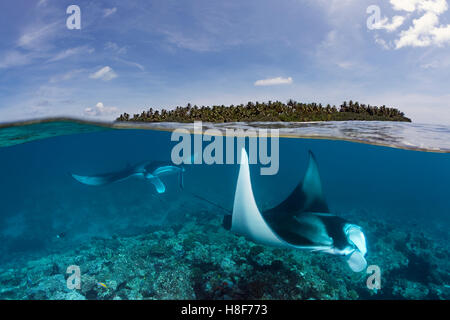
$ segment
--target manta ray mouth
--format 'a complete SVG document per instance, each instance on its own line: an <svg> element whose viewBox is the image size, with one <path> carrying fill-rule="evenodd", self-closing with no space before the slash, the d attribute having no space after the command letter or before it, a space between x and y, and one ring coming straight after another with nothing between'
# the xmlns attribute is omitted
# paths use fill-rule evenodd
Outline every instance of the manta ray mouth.
<svg viewBox="0 0 450 320"><path fill-rule="evenodd" d="M353 253L348 256L347 261L348 264L351 269L355 272L359 272L364 271L367 267L367 262L362 253L358 250L354 250Z"/></svg>
<svg viewBox="0 0 450 320"><path fill-rule="evenodd" d="M360 253L364 256L366 255L367 251L365 236L363 232L361 227L353 224L346 224L344 227L344 232L347 236L348 242L354 245Z"/></svg>

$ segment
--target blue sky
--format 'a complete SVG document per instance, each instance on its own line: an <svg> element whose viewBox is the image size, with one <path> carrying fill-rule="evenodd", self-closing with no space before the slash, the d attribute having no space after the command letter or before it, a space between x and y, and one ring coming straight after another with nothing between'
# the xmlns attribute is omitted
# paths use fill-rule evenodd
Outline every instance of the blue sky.
<svg viewBox="0 0 450 320"><path fill-rule="evenodd" d="M190 103L201 105L245 103L249 101L286 100L291 98L301 101L337 104L350 99L372 104L384 104L401 109L416 122L450 124L450 10L448 0L238 0L217 1L213 0L130 0L126 1L40 0L1 1L0 13L0 122L41 117L65 115L107 120L123 112L136 113L146 108L163 108ZM81 8L81 30L68 30L66 8L73 4ZM371 4L379 7L379 19L369 20L377 12L368 9Z"/></svg>

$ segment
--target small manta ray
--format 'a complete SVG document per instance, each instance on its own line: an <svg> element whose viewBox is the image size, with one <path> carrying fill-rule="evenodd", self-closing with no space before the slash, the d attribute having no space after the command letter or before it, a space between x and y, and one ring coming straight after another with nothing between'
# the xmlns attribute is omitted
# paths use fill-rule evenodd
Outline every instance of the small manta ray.
<svg viewBox="0 0 450 320"><path fill-rule="evenodd" d="M66 234L65 232L62 232L56 235L57 240L58 239L62 239L65 238Z"/></svg>
<svg viewBox="0 0 450 320"><path fill-rule="evenodd" d="M303 180L285 200L275 207L261 213L256 204L252 189L247 152L242 148L240 167L236 190L232 215L224 216L224 227L255 242L271 246L319 251L341 256L345 258L350 268L355 272L360 272L366 269L367 265L365 257L367 252L365 237L360 226L348 222L344 219L330 213L323 192L317 164L313 153L309 151L309 164Z"/></svg>
<svg viewBox="0 0 450 320"><path fill-rule="evenodd" d="M166 192L166 187L160 178L167 175L179 174L179 179L180 187L184 188L183 174L186 170L181 166L172 165L172 163L159 161L152 161L150 162L145 162L132 166L128 166L123 170L115 172L91 176L80 176L82 175L70 174L73 178L81 183L92 186L99 186L108 184L119 181L122 181L132 177L149 180L152 183L159 194Z"/></svg>

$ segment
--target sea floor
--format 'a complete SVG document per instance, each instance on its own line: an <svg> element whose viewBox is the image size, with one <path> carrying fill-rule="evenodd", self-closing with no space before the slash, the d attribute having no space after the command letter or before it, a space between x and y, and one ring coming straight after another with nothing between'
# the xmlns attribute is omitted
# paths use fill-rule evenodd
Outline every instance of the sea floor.
<svg viewBox="0 0 450 320"><path fill-rule="evenodd" d="M62 239L56 241L51 249L44 253L19 255L0 267L0 299L450 299L450 256L448 230L440 230L439 240L433 238L437 233L410 222L400 228L394 223L367 214L362 222L363 212L354 212L352 218L365 229L369 247L368 260L369 265L376 264L381 268L381 290L369 290L366 285L368 274L351 272L344 261L339 257L319 253L263 247L232 234L221 227L222 217L207 210L196 214L186 213L184 217L177 217L171 225L149 227L133 235L115 235L105 238L92 238L76 246ZM66 268L71 265L78 265L81 270L81 290L71 290L66 287Z"/></svg>

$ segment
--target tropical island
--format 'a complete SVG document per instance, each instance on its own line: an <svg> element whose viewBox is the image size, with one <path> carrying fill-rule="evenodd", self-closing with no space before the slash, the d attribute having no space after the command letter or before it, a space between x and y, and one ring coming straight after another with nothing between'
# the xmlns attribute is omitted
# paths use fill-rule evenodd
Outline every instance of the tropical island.
<svg viewBox="0 0 450 320"><path fill-rule="evenodd" d="M278 101L260 102L226 106L224 105L202 106L192 105L190 103L185 107L178 106L170 110L163 109L159 110L150 109L139 114L130 115L126 113L121 114L116 120L122 122L130 121L133 122L177 122L186 123L198 121L217 123L232 122L299 122L322 121L347 121L352 120L375 121L395 121L412 122L402 112L395 108L373 106L351 101L345 102L338 108L329 104L325 106L319 103L302 103L290 100L286 103Z"/></svg>

